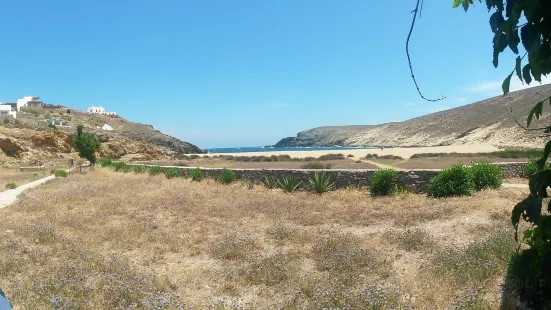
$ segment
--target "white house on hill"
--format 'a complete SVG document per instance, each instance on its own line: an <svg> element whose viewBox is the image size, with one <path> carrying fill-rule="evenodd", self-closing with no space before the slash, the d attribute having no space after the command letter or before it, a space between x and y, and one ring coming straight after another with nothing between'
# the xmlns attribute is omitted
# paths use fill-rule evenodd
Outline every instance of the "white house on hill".
<svg viewBox="0 0 551 310"><path fill-rule="evenodd" d="M16 118L16 111L14 111L11 105L0 102L0 116L12 116L10 117Z"/></svg>
<svg viewBox="0 0 551 310"><path fill-rule="evenodd" d="M39 101L40 97L30 96L25 96L22 98L18 99L16 105L17 111L21 111L21 108L29 106L30 107L40 107L42 106L42 102Z"/></svg>
<svg viewBox="0 0 551 310"><path fill-rule="evenodd" d="M102 126L102 130L107 131L112 131L113 129L113 127L107 124L105 124Z"/></svg>
<svg viewBox="0 0 551 310"><path fill-rule="evenodd" d="M93 106L92 106L87 109L88 114L89 113L103 115L117 115L117 113L115 112L106 112L104 107L100 106L99 107Z"/></svg>

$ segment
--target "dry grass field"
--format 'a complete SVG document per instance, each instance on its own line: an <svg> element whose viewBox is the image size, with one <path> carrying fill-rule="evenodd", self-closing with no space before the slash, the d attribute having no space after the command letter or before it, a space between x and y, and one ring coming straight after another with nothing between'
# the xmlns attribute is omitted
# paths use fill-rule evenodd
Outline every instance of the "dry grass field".
<svg viewBox="0 0 551 310"><path fill-rule="evenodd" d="M22 172L15 168L8 168L0 167L0 192L5 191L7 184L12 183L16 184L16 187L38 179L49 175L49 170L47 171Z"/></svg>
<svg viewBox="0 0 551 310"><path fill-rule="evenodd" d="M307 161L309 162L293 161L265 162L257 162L247 161L249 162L227 160L215 158L201 158L197 159L184 161L148 161L147 164L164 166L183 165L192 167L213 168L233 168L238 169L242 168L249 169L300 169L306 167L307 164L318 163L325 165L329 165L331 169L379 169L376 165L364 162L357 163L356 161L348 158L339 160Z"/></svg>
<svg viewBox="0 0 551 310"><path fill-rule="evenodd" d="M471 197L443 199L431 199L421 195L402 195L374 199L363 189L340 190L321 195L304 192L289 194L256 186L250 190L242 182L226 186L207 181L196 183L181 178L171 179L119 173L98 169L87 174L58 179L28 192L15 204L0 211L0 285L17 309L97 309L134 308L287 309L377 309L388 308L443 309L448 307L459 309L513 309L508 298L501 298L507 262L516 247L509 221L511 207L525 196L525 190L517 189L482 191Z"/></svg>

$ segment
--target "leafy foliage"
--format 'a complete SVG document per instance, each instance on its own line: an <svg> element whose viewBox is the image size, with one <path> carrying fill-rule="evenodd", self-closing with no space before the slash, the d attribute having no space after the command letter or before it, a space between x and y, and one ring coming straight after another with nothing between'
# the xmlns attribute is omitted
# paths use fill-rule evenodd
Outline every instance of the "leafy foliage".
<svg viewBox="0 0 551 310"><path fill-rule="evenodd" d="M264 181L264 185L269 189L273 189L277 186L278 182L276 178L272 176L266 176Z"/></svg>
<svg viewBox="0 0 551 310"><path fill-rule="evenodd" d="M336 184L331 175L330 175L324 171L320 171L322 172L315 172L314 176L313 178L309 178L309 182L312 189L317 193L321 194L332 190L335 189L335 184Z"/></svg>
<svg viewBox="0 0 551 310"><path fill-rule="evenodd" d="M533 175L539 171L549 169L549 163L545 162L544 166L540 169L540 167L538 163L539 159L540 158L531 158L528 163L524 169L523 173L525 177L529 177Z"/></svg>
<svg viewBox="0 0 551 310"><path fill-rule="evenodd" d="M371 187L370 185L370 191L372 195L377 196L383 196L390 195L396 192L398 188L397 183L398 178L398 174L396 170L390 169L377 170L371 177L370 180Z"/></svg>
<svg viewBox="0 0 551 310"><path fill-rule="evenodd" d="M105 158L101 158L96 162L102 167L108 167L112 165L113 163L114 162L110 159Z"/></svg>
<svg viewBox="0 0 551 310"><path fill-rule="evenodd" d="M165 170L165 168L158 166L150 166L148 170L148 174L151 176L159 175L160 174L164 174Z"/></svg>
<svg viewBox="0 0 551 310"><path fill-rule="evenodd" d="M67 177L68 175L67 171L65 170L55 170L55 173L54 174L56 178L61 177Z"/></svg>
<svg viewBox="0 0 551 310"><path fill-rule="evenodd" d="M95 153L100 149L101 143L97 137L97 136L92 133L84 132L84 127L81 123L77 127L77 132L74 141L75 146L79 152L79 156L88 160L92 165L96 163L96 158Z"/></svg>
<svg viewBox="0 0 551 310"><path fill-rule="evenodd" d="M17 188L17 185L14 183L8 183L5 185L5 189L8 190Z"/></svg>
<svg viewBox="0 0 551 310"><path fill-rule="evenodd" d="M475 188L475 190L481 190L487 188L492 188L496 189L501 187L502 183L502 171L497 165L485 162L478 163L474 163L471 169Z"/></svg>
<svg viewBox="0 0 551 310"><path fill-rule="evenodd" d="M429 196L440 198L454 196L471 195L474 191L475 185L471 168L463 165L452 165L450 168L443 170L430 180L428 191Z"/></svg>
<svg viewBox="0 0 551 310"><path fill-rule="evenodd" d="M292 176L288 176L290 177L284 177L280 180L278 182L279 186L287 192L291 193L298 189L298 188L302 183L302 181L297 179Z"/></svg>
<svg viewBox="0 0 551 310"><path fill-rule="evenodd" d="M204 172L199 168L196 168L189 170L189 177L190 177L192 181L194 181L201 182L204 177Z"/></svg>
<svg viewBox="0 0 551 310"><path fill-rule="evenodd" d="M542 157L537 162L532 161L526 171L530 176L530 195L516 205L512 212L511 220L516 231L515 236L518 241L518 228L521 217L532 226L524 232L523 241L529 247L520 251L513 261L510 272L513 276L520 296L530 307L540 309L551 307L551 299L548 293L551 289L551 204L543 208L544 198L548 197L547 188L551 186L551 170L546 169L547 159L551 151L551 140L545 147ZM494 48L493 61L495 68L499 63L499 56L508 46L514 54L519 54L518 46L521 42L525 52L524 56L516 58L515 67L505 79L502 86L505 95L509 92L512 75L516 73L517 78L529 84L534 80L540 82L542 75L546 76L551 73L551 1L544 0L486 0L487 9L493 12L490 18L491 29L494 34L493 44ZM535 104L527 119L527 126L531 125L534 116L538 119L542 114L544 102L551 101L551 96ZM474 4L472 0L454 0L453 6L458 7L461 3L466 11L470 4ZM525 23L519 26L520 18L525 18ZM521 62L529 56L523 67ZM545 130L549 132L551 125Z"/></svg>
<svg viewBox="0 0 551 310"><path fill-rule="evenodd" d="M166 177L166 178L171 179L176 177L180 177L181 176L181 172L180 169L176 168L168 168L170 169L166 169L164 173Z"/></svg>
<svg viewBox="0 0 551 310"><path fill-rule="evenodd" d="M221 172L217 179L219 183L224 184L230 184L235 181L237 179L234 171L230 169L224 168Z"/></svg>

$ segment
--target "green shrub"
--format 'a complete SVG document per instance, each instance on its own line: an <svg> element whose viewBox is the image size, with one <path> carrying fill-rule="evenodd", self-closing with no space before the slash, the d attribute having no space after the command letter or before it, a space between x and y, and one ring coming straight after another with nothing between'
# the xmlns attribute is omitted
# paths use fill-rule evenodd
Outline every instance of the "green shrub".
<svg viewBox="0 0 551 310"><path fill-rule="evenodd" d="M299 180L292 176L288 177L285 177L278 181L278 183L282 189L286 190L285 191L290 193L294 191L299 187L302 182L303 181Z"/></svg>
<svg viewBox="0 0 551 310"><path fill-rule="evenodd" d="M111 159L101 158L98 160L98 164L102 167L108 167L112 165L113 163L113 161Z"/></svg>
<svg viewBox="0 0 551 310"><path fill-rule="evenodd" d="M474 163L471 169L475 188L475 190L481 190L487 188L500 188L502 184L502 174L501 170L497 165L485 162Z"/></svg>
<svg viewBox="0 0 551 310"><path fill-rule="evenodd" d="M180 169L176 168L170 168L166 170L165 169L164 175L165 173L166 178L170 179L181 176L181 172Z"/></svg>
<svg viewBox="0 0 551 310"><path fill-rule="evenodd" d="M443 170L436 176L430 180L428 191L428 195L434 197L447 197L454 196L471 195L475 189L475 185L473 179L472 168L462 165L452 165L450 168Z"/></svg>
<svg viewBox="0 0 551 310"><path fill-rule="evenodd" d="M347 157L351 158L355 156L353 154L349 154L348 153Z"/></svg>
<svg viewBox="0 0 551 310"><path fill-rule="evenodd" d="M317 193L321 194L332 190L335 189L335 184L336 184L331 175L323 171L319 171L315 173L313 178L309 178L309 182L312 189Z"/></svg>
<svg viewBox="0 0 551 310"><path fill-rule="evenodd" d="M193 182L194 181L200 182L204 177L204 172L199 168L196 168L189 170L189 175Z"/></svg>
<svg viewBox="0 0 551 310"><path fill-rule="evenodd" d="M157 166L150 166L148 170L148 174L151 176L159 175L160 174L164 174L165 170L163 167Z"/></svg>
<svg viewBox="0 0 551 310"><path fill-rule="evenodd" d="M536 173L540 171L538 163L538 160L541 158L534 157L536 158L531 158L528 163L524 169L524 175L525 177L529 177ZM550 162L545 162L543 170L548 170L550 166L549 163Z"/></svg>
<svg viewBox="0 0 551 310"><path fill-rule="evenodd" d="M49 122L48 127L53 129L56 130L57 130L57 129L56 125L55 125L51 123L50 124Z"/></svg>
<svg viewBox="0 0 551 310"><path fill-rule="evenodd" d="M67 171L65 170L56 170L54 174L56 178L59 177L67 177L68 175Z"/></svg>
<svg viewBox="0 0 551 310"><path fill-rule="evenodd" d="M235 181L236 180L236 176L234 171L226 168L224 168L221 173L218 177L217 179L219 183L224 184L229 184Z"/></svg>
<svg viewBox="0 0 551 310"><path fill-rule="evenodd" d="M131 166L130 166L132 171L135 173L144 173L148 171L148 168L146 166L142 165L133 165Z"/></svg>
<svg viewBox="0 0 551 310"><path fill-rule="evenodd" d="M14 183L8 183L5 185L5 189L8 190L17 188L17 185Z"/></svg>
<svg viewBox="0 0 551 310"><path fill-rule="evenodd" d="M396 170L390 169L382 169L384 170L379 170L374 173L370 178L370 191L372 195L377 196L381 196L390 195L396 192L398 188L397 184L398 174Z"/></svg>
<svg viewBox="0 0 551 310"><path fill-rule="evenodd" d="M278 183L276 178L272 176L266 176L264 182L265 186L269 189L274 189L277 185Z"/></svg>
<svg viewBox="0 0 551 310"><path fill-rule="evenodd" d="M132 171L132 166L129 165L124 162L123 162L117 161L119 162L113 162L110 166L114 171L118 172L122 172L126 173Z"/></svg>
<svg viewBox="0 0 551 310"><path fill-rule="evenodd" d="M71 114L71 110L69 109L67 109L66 112L67 114Z"/></svg>

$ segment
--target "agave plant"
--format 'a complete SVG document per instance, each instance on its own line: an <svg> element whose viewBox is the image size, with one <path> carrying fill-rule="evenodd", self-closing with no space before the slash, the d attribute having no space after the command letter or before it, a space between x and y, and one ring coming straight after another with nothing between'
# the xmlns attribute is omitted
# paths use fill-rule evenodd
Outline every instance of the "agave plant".
<svg viewBox="0 0 551 310"><path fill-rule="evenodd" d="M324 171L315 172L315 173L313 178L309 178L309 182L311 187L315 192L320 194L323 193L333 190L335 187L335 182L331 176L332 175L330 175Z"/></svg>
<svg viewBox="0 0 551 310"><path fill-rule="evenodd" d="M303 181L299 180L292 176L288 177L284 177L280 180L278 182L281 188L290 193L294 191L299 187L302 182Z"/></svg>
<svg viewBox="0 0 551 310"><path fill-rule="evenodd" d="M275 189L278 184L278 182L276 178L272 176L266 176L264 182L265 186L269 189Z"/></svg>

